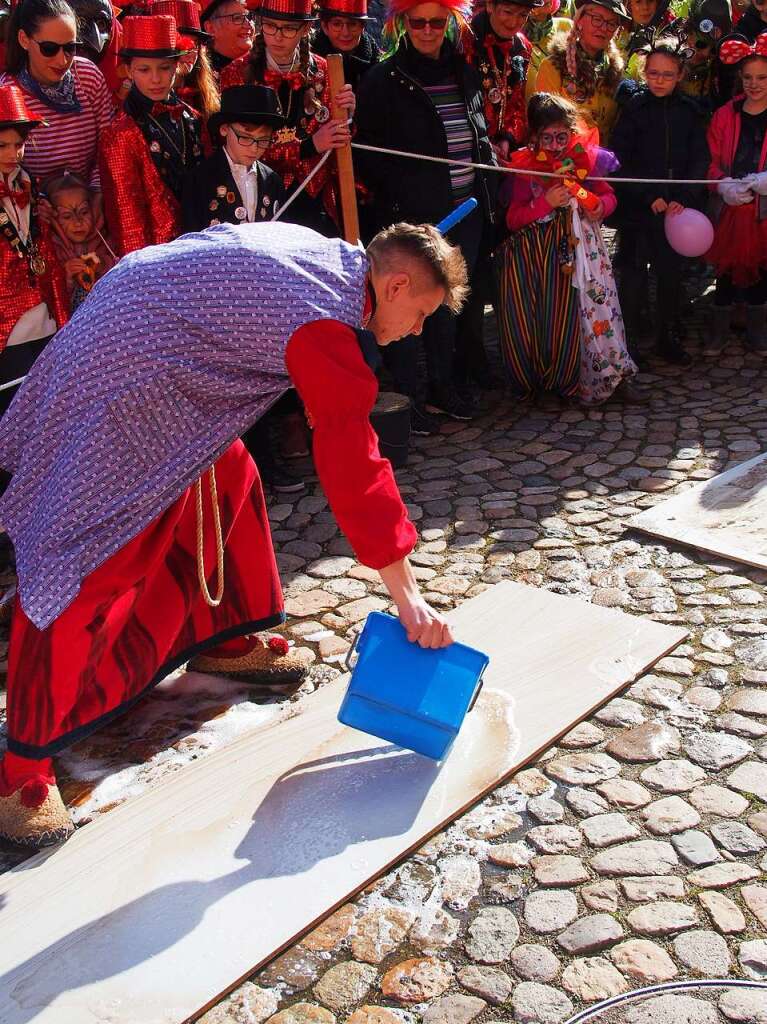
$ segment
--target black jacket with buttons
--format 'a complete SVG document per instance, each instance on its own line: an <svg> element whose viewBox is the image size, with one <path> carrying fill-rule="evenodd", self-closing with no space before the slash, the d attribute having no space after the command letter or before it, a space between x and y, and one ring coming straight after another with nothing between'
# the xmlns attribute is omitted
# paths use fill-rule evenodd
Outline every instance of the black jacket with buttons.
<svg viewBox="0 0 767 1024"><path fill-rule="evenodd" d="M610 146L620 161L619 177L667 179L669 183L658 185L615 185L618 198L618 221L624 223L651 216L650 204L658 198L698 208L704 207L707 192L705 186L688 186L676 184L673 179L706 179L710 160L706 134L706 119L697 102L677 89L668 97L656 98L647 87L641 87L622 109L610 137Z"/></svg>
<svg viewBox="0 0 767 1024"><path fill-rule="evenodd" d="M425 90L422 75L429 74L429 84L438 84L440 73L454 73L466 105L469 123L474 139L472 160L495 165L496 161L488 136L483 110L483 94L478 73L449 42L445 41L439 61L430 61L418 54L404 37L394 54L369 70L361 82L356 115L357 132L354 142L444 158L448 157L447 138L438 110ZM375 227L380 228L399 221L436 223L454 209L449 166L434 163L355 150L354 161L357 175L372 192ZM476 171L474 192L488 222L494 219L497 184L495 173Z"/></svg>

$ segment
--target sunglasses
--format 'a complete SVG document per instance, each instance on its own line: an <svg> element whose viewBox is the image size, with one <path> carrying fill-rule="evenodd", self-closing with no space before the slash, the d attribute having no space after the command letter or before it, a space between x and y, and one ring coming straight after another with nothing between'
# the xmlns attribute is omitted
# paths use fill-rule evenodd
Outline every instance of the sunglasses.
<svg viewBox="0 0 767 1024"><path fill-rule="evenodd" d="M435 30L443 30L446 26L448 21L448 17L438 17L432 18L414 17L406 16L408 24L413 30L424 30L427 26Z"/></svg>
<svg viewBox="0 0 767 1024"><path fill-rule="evenodd" d="M62 44L51 41L44 40L40 41L32 38L32 41L36 43L42 55L47 58L52 58L58 55L59 52L63 50L66 55L72 57L77 53L78 46L78 42L70 42Z"/></svg>
<svg viewBox="0 0 767 1024"><path fill-rule="evenodd" d="M227 126L239 143L248 148L255 148L265 150L271 146L272 142L272 137L264 138L258 138L245 134L240 134L232 125Z"/></svg>

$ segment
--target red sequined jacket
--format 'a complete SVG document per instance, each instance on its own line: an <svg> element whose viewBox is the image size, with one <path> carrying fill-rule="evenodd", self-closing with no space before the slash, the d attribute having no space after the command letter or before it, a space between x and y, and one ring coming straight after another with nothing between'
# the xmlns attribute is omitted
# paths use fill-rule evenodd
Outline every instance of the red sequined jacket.
<svg viewBox="0 0 767 1024"><path fill-rule="evenodd" d="M50 313L59 328L69 320L69 303L64 271L56 256L48 228L37 216L36 202L32 199L30 236L46 266L44 272L39 275L34 274L25 255L26 247L19 242L18 233L0 203L0 351L4 349L8 338L17 321L27 312L42 302L46 303Z"/></svg>
<svg viewBox="0 0 767 1024"><path fill-rule="evenodd" d="M151 245L167 243L182 233L180 201L164 181L153 159L146 138L133 116L124 111L113 120L100 139L99 160L105 217L118 256ZM194 153L190 155L189 168L198 162L202 152L199 137L195 136ZM196 112L184 105L185 110L195 119L200 118Z"/></svg>
<svg viewBox="0 0 767 1024"><path fill-rule="evenodd" d="M276 90L287 119L286 127L275 132L273 144L261 159L281 176L286 192L304 180L321 159L310 138L330 116L330 93L326 59L312 53L307 76L298 71L283 75L269 69L259 71L250 61L250 55L246 54L226 66L221 73L221 89L244 84L257 84L266 85ZM336 191L333 178L334 162L331 157L307 185L306 191L313 199L320 196L327 213L338 222ZM320 106L316 111L313 102L315 98Z"/></svg>
<svg viewBox="0 0 767 1024"><path fill-rule="evenodd" d="M480 74L484 98L484 109L490 141L494 144L505 141L514 149L526 141L527 129L525 87L528 67L532 50L531 44L521 32L511 40L505 41L498 40L491 31L487 14L481 11L472 21L473 35L466 45L466 56Z"/></svg>

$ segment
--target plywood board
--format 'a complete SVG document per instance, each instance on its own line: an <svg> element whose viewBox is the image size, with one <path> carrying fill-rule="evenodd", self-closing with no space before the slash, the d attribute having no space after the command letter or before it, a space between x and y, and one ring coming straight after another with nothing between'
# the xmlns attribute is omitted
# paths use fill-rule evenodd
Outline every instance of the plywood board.
<svg viewBox="0 0 767 1024"><path fill-rule="evenodd" d="M628 522L631 528L709 553L762 568L767 568L767 454L762 454L641 513Z"/></svg>
<svg viewBox="0 0 767 1024"><path fill-rule="evenodd" d="M298 717L245 736L83 828L63 847L35 857L0 880L0 1022L15 1024L177 1024L196 1015L543 750L675 646L686 636L683 630L513 583L502 583L450 614L459 638L486 651L491 658L482 695L444 765L439 765L338 724L336 715L345 686L344 678L306 699Z"/></svg>

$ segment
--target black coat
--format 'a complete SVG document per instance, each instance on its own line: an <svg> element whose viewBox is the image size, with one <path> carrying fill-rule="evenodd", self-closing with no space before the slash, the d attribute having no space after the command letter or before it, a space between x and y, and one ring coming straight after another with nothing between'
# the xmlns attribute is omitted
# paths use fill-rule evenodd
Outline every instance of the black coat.
<svg viewBox="0 0 767 1024"><path fill-rule="evenodd" d="M654 179L670 179L667 185L615 185L618 196L618 220L622 223L647 215L651 216L650 205L657 198L678 202L685 206L703 207L706 195L706 187L674 185L673 179L706 179L710 160L706 134L706 119L698 104L677 89L669 97L655 98L646 87L640 89L621 110L610 137L610 147L621 162L618 176Z"/></svg>
<svg viewBox="0 0 767 1024"><path fill-rule="evenodd" d="M218 147L213 154L196 167L185 179L182 201L183 231L201 231L215 223L226 223L237 224L243 221L236 216L236 209L244 207L244 201L235 182L223 147ZM270 220L285 201L285 190L280 176L258 160L258 195L255 221Z"/></svg>
<svg viewBox="0 0 767 1024"><path fill-rule="evenodd" d="M356 142L444 158L448 156L446 132L438 112L418 77L424 70L438 74L437 62L422 57L403 39L394 55L369 70L361 82L356 115ZM355 150L354 159L358 176L372 192L376 224L380 227L402 220L418 223L436 223L454 208L449 166L401 157L395 157ZM453 71L465 100L469 122L474 137L473 160L494 165L496 160L488 137L480 78L475 69L446 42L439 62L443 70ZM493 221L497 188L496 173L476 171L475 192L487 221Z"/></svg>

